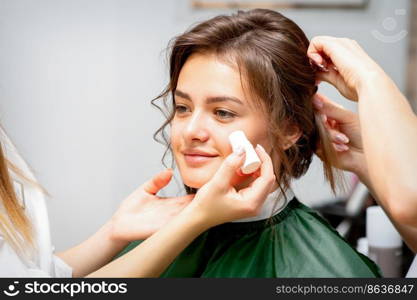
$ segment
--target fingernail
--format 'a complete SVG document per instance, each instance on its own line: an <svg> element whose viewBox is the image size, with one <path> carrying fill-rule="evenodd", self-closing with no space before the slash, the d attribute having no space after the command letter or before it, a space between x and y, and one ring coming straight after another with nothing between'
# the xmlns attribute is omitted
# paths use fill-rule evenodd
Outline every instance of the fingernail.
<svg viewBox="0 0 417 300"><path fill-rule="evenodd" d="M325 114L321 114L320 116L323 122L326 123L327 121L327 116Z"/></svg>
<svg viewBox="0 0 417 300"><path fill-rule="evenodd" d="M319 54L313 53L314 54L310 54L310 58L316 65L320 66L321 64L322 58Z"/></svg>
<svg viewBox="0 0 417 300"><path fill-rule="evenodd" d="M324 58L322 64L323 70L324 68L327 72L328 70L328 64L326 60Z"/></svg>
<svg viewBox="0 0 417 300"><path fill-rule="evenodd" d="M327 62L322 58L322 56L316 53L312 54L310 54L310 59L323 71L328 72L327 66Z"/></svg>
<svg viewBox="0 0 417 300"><path fill-rule="evenodd" d="M313 100L313 104L317 109L321 109L323 106L323 102L318 97L314 96Z"/></svg>
<svg viewBox="0 0 417 300"><path fill-rule="evenodd" d="M336 150L341 152L349 150L349 147L347 145L343 144L334 144L334 145L336 149Z"/></svg>
<svg viewBox="0 0 417 300"><path fill-rule="evenodd" d="M321 64L318 65L321 70L325 72L328 72L329 71L327 67L325 65Z"/></svg>
<svg viewBox="0 0 417 300"><path fill-rule="evenodd" d="M235 147L234 154L238 156L242 156L245 151L243 147L242 146L238 146L236 149Z"/></svg>
<svg viewBox="0 0 417 300"><path fill-rule="evenodd" d="M344 143L348 143L349 141L348 137L343 134L337 134L336 136L336 140L339 142Z"/></svg>

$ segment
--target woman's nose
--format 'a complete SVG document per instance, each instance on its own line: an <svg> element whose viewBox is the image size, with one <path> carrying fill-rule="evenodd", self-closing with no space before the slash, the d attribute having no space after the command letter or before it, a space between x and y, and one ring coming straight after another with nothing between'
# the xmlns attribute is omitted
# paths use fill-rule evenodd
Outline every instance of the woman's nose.
<svg viewBox="0 0 417 300"><path fill-rule="evenodd" d="M202 114L195 112L188 120L186 125L184 129L184 136L187 141L196 141L205 142L209 138L207 122Z"/></svg>

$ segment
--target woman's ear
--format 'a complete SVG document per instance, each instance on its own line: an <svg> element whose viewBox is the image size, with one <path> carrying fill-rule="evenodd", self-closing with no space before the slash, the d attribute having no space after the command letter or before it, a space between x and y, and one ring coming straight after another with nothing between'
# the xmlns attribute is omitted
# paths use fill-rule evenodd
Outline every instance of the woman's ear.
<svg viewBox="0 0 417 300"><path fill-rule="evenodd" d="M286 150L296 143L301 136L302 134L301 130L296 126L294 125L288 125L285 135L286 142L284 144L284 150Z"/></svg>

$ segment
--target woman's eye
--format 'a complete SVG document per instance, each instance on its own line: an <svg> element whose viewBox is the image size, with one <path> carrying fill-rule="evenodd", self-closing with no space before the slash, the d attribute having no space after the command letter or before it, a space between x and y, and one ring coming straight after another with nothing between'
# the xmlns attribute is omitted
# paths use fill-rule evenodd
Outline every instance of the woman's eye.
<svg viewBox="0 0 417 300"><path fill-rule="evenodd" d="M176 113L179 114L187 112L188 110L187 106L181 105L176 105L175 108Z"/></svg>
<svg viewBox="0 0 417 300"><path fill-rule="evenodd" d="M231 119L235 117L236 115L233 113L226 110L218 109L220 110L216 110L215 114L221 119Z"/></svg>

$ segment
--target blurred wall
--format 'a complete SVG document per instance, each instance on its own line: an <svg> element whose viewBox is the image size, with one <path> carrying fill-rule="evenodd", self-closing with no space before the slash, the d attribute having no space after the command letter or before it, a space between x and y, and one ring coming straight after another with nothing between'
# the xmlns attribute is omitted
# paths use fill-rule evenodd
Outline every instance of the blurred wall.
<svg viewBox="0 0 417 300"><path fill-rule="evenodd" d="M159 112L150 106L150 100L158 94L167 82L167 71L164 50L170 38L182 32L195 22L227 11L193 11L186 0L169 1L99 0L0 0L0 121L34 170L40 182L52 196L48 201L53 240L58 250L62 250L88 237L107 220L123 198L152 175L162 169L161 158L165 148L153 141L152 134L164 120ZM344 36L356 39L403 89L408 36L396 38L396 34L407 29L409 1L374 0L366 11L346 11L288 10L282 12L298 23L310 37L317 35L329 35ZM295 183L295 191L301 200L310 204L334 198L322 178L320 164L315 160L308 174ZM355 109L355 104L344 101L329 85L320 89L329 96L351 109ZM163 194L171 195L177 193L179 187L173 183Z"/></svg>

